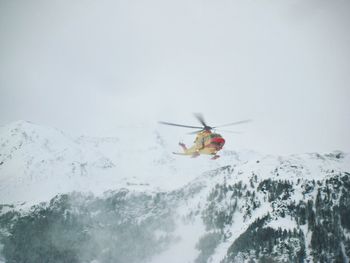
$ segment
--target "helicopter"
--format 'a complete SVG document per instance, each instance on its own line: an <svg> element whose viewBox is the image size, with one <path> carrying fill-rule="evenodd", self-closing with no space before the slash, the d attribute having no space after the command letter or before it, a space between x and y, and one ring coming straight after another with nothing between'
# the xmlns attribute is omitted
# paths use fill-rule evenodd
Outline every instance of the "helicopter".
<svg viewBox="0 0 350 263"><path fill-rule="evenodd" d="M197 113L193 114L202 126L193 126L171 123L169 122L159 121L160 124L180 127L196 129L198 130L188 134L196 134L194 145L189 148L182 142L179 143L183 151L182 153L174 152L172 154L181 155L187 155L195 158L202 154L212 155L212 161L220 157L217 153L222 149L225 143L225 139L219 134L211 131L217 130L217 128L235 125L246 123L252 120L244 120L226 124L217 126L211 126L207 125L202 114ZM236 133L240 132L228 131L221 130L225 132Z"/></svg>

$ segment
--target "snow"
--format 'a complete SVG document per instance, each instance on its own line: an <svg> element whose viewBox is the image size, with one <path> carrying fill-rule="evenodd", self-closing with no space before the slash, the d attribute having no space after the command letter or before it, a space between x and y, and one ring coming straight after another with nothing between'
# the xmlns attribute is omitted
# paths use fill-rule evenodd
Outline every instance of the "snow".
<svg viewBox="0 0 350 263"><path fill-rule="evenodd" d="M229 165L234 169L231 180L248 183L253 175L257 175L260 180L275 178L281 180L291 180L296 184L298 179L318 180L342 171L350 171L350 159L348 154L336 152L327 155L321 155L316 153L286 156L263 155L250 150L244 150L237 152L224 149L221 158L212 162L207 155L195 159L184 156L175 156L170 153L177 147L177 142L166 142L159 133L153 130L135 129L126 132L115 138L94 138L83 136L74 138L54 128L45 127L24 121L18 121L8 125L0 127L0 197L1 203L25 202L32 204L48 200L58 193L64 193L74 191L86 191L99 195L110 189L126 187L135 190L156 191L168 191L180 188L187 184L205 172ZM302 200L302 182L293 197L297 200Z"/></svg>
<svg viewBox="0 0 350 263"><path fill-rule="evenodd" d="M343 171L350 171L350 154L336 152L328 154L307 153L298 155L282 156L265 155L248 150L236 151L223 150L221 159L213 161L206 155L195 159L171 154L177 142L167 142L155 130L129 131L114 138L94 138L83 136L74 138L56 129L44 127L23 121L19 121L0 128L0 204L22 204L22 208L48 200L57 194L75 191L90 192L96 195L102 195L109 190L124 188L142 192L167 192L179 189L187 189L196 185L200 186L200 191L177 208L177 227L174 234L179 240L168 249L153 258L152 263L168 262L173 263L179 262L178 255L187 262L194 262L199 252L196 248L197 241L207 232L200 216L185 220L190 213L205 206L209 193L216 184L234 184L240 181L249 186L252 179L256 176L258 184L267 179L292 181L293 185L293 193L287 202L297 202L316 197L317 184L310 194L304 194L305 183L311 180L321 180ZM219 262L224 259L230 246L253 222L269 213L273 215L275 203L269 203L262 192L257 192L257 198L261 204L248 219L243 213L244 203L240 200L238 206L242 211L234 213L233 224L224 229L227 239L219 244L209 262ZM288 215L284 217L275 216L264 226L292 230L298 226ZM311 259L309 246L311 241L311 234L305 225L300 227L305 235L307 258ZM232 201L228 199L217 205L222 209Z"/></svg>
<svg viewBox="0 0 350 263"><path fill-rule="evenodd" d="M308 226L306 223L305 225L301 225L300 227L304 234L306 253L306 261L311 263L313 262L311 254L311 239L312 233L313 232L309 231Z"/></svg>
<svg viewBox="0 0 350 263"><path fill-rule="evenodd" d="M182 187L206 171L218 168L228 163L233 164L257 158L258 154L251 151L244 151L241 155L236 152L224 151L220 160L212 161L209 156L201 156L195 159L184 156L175 156L171 154L174 145L178 147L176 142L165 142L157 131L151 130L134 130L128 131L115 138L94 138L83 136L75 138L53 128L45 127L25 121L18 121L8 125L0 127L0 143L1 147L0 156L0 199L2 203L25 202L32 204L47 200L58 193L64 193L74 191L87 191L99 195L112 188L128 187L137 190L147 190L169 191Z"/></svg>
<svg viewBox="0 0 350 263"><path fill-rule="evenodd" d="M344 259L344 263L349 263L349 257L347 256L345 247L342 241L341 245L341 249Z"/></svg>
<svg viewBox="0 0 350 263"><path fill-rule="evenodd" d="M166 262L170 263L189 262L194 262L199 253L199 251L195 249L195 246L202 234L205 230L204 225L198 220L194 221L188 222L180 222L174 234L178 238L177 242L168 249L152 258L151 263L161 263ZM187 259L184 262L183 259Z"/></svg>
<svg viewBox="0 0 350 263"><path fill-rule="evenodd" d="M350 240L350 231L346 230L348 229L343 229L345 237Z"/></svg>
<svg viewBox="0 0 350 263"><path fill-rule="evenodd" d="M276 229L276 230L279 228L293 231L292 230L297 228L297 224L296 224L295 220L294 220L288 216L280 218L279 218L276 220L271 221L266 224L266 227L270 227Z"/></svg>
<svg viewBox="0 0 350 263"><path fill-rule="evenodd" d="M145 144L141 139L128 134L129 137L123 136L123 140L116 138L95 138L81 137L75 139L59 131L22 121L11 124L0 129L0 145L2 145L0 155L0 200L4 203L23 201L34 203L47 200L56 194L73 191L90 191L98 195L111 188L127 187L137 189L146 189L171 190L181 186L211 167L217 167L218 163L208 163L207 159L201 158L194 160L186 158L175 159L168 150L156 141L155 135L152 131L149 136L155 140Z"/></svg>

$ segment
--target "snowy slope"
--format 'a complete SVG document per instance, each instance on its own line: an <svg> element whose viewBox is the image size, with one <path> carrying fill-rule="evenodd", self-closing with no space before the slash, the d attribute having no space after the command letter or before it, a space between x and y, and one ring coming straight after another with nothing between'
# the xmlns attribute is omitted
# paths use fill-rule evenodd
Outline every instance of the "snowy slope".
<svg viewBox="0 0 350 263"><path fill-rule="evenodd" d="M64 193L74 191L91 191L95 194L99 194L107 190L125 186L140 189L147 188L168 190L180 187L203 172L220 166L220 162L209 162L207 156L193 160L186 157L175 158L171 153L172 151L156 131L127 131L115 138L93 138L84 136L74 138L56 129L38 125L25 121L18 121L7 125L0 127L0 199L2 203L25 202L32 204L42 201L48 200L58 193ZM231 159L236 157L228 155L226 159Z"/></svg>
<svg viewBox="0 0 350 263"><path fill-rule="evenodd" d="M156 257L154 262L161 262L166 257L172 262L179 262L174 256L180 253L186 243L187 250L192 246L192 254L189 253L188 262L193 262L198 255L198 243L201 238L213 234L220 233L220 240L210 255L202 262L247 262L251 259L259 263L259 258L252 252L239 255L233 258L228 258L230 248L240 236L245 235L250 227L262 218L267 217L263 224L263 228L271 228L277 230L297 231L301 230L306 243L304 260L315 261L312 255L313 251L311 242L311 238L314 233L308 222L301 225L295 211L298 206L302 207L310 201L314 204L312 209L316 211L316 196L326 188L331 187L328 181L338 182L339 178L343 178L345 172L346 184L350 184L350 162L349 155L338 152L324 155L314 154L306 154L298 156L280 157L268 156L220 168L207 173L191 182L188 187L200 186L201 190L181 207L177 210L183 219L190 215L194 218L185 224L189 230L182 233L184 226L180 227L178 234L184 238L184 242L178 244L162 254ZM291 262L290 258L279 251L278 262ZM341 254L345 259L350 251L350 244L348 240L347 251ZM344 240L347 230L340 226ZM334 199L339 199L342 194L340 190L335 194L339 195ZM277 187L268 188L270 183ZM299 243L293 244L298 248ZM203 229L197 232L196 229ZM193 239L197 240L191 243Z"/></svg>
<svg viewBox="0 0 350 263"><path fill-rule="evenodd" d="M36 257L36 247L47 246L37 242L49 237L54 229L71 229L67 231L55 232L55 239L68 241L52 245L59 255L69 261L78 258L80 262L150 262L154 263L207 262L317 262L336 261L349 262L350 246L350 155L339 151L325 154L312 153L286 156L263 155L250 151L239 152L223 151L222 158L213 162L205 156L196 159L172 157L170 148L158 133L153 131L142 133L150 139L146 142L136 134L123 134L116 138L73 138L57 130L21 121L0 128L0 182L0 203L9 205L0 206L0 243L6 244L3 249L7 259L20 261ZM16 241L30 238L26 245L34 243L32 250L21 249L21 244ZM68 242L81 239L82 234L87 241L76 247ZM50 226L47 230L42 230L43 218L47 218ZM30 215L31 228L20 228L26 225L27 215ZM10 205L18 202L27 202L27 206L15 206ZM37 206L29 206L52 199ZM39 233L34 231L37 224ZM91 246L95 248L91 254Z"/></svg>
<svg viewBox="0 0 350 263"><path fill-rule="evenodd" d="M43 127L24 121L19 121L0 128L0 134L0 178L1 182L0 191L0 199L2 202L46 200L51 197L56 193L63 191L79 190L84 187L81 183L81 178L93 176L98 176L110 170L115 167L115 163L103 154L75 140L62 132L55 129Z"/></svg>

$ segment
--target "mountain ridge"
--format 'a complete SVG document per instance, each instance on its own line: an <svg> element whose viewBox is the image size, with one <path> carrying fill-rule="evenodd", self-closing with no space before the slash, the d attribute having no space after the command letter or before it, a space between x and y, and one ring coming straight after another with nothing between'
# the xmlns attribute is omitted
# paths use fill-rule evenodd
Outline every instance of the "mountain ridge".
<svg viewBox="0 0 350 263"><path fill-rule="evenodd" d="M130 154L138 166L144 153L152 152L151 158L138 167L127 167L135 163L118 155L119 149L104 152L110 142L116 148L121 139L109 139L102 142L105 147L100 147L100 140L85 138L72 139L74 144L64 135L58 140L77 147L65 152L83 153L88 163L86 175L69 170L67 176L52 173L53 177L47 175L54 165L47 161L41 163L41 159L47 160L60 154L67 144L62 143L58 145L37 133L36 129L25 136L17 125L32 125L20 122L10 129L14 136L0 132L0 145L6 144L1 153L0 179L2 183L1 196L10 195L3 192L4 185L12 189L12 197L20 195L22 190L28 190L28 196L40 188L32 186L49 187L54 182L54 187L41 198L29 201L24 198L1 199L0 214L0 254L5 262L86 262L102 263L109 262L135 262L168 263L191 262L198 263L213 262L349 262L350 248L350 169L349 154L339 151L323 154L315 153L284 156L264 155L252 152L239 153L230 151L223 152L221 160L213 162L205 159L175 159L170 155L167 147L158 133L153 134L156 143L144 145L141 150L123 149L123 154ZM5 173L11 166L6 163L15 160L12 167L25 159L21 154L37 156L41 165L29 166L28 170L36 168L41 177L32 184L24 178L28 173L18 176L19 169L13 175L21 180L12 185ZM114 166L102 168L88 158L97 159L101 156L110 159ZM108 180L98 191L90 191L92 187L99 188L98 182ZM65 163L72 167L72 163L68 158ZM30 184L25 188L20 188L23 183ZM56 139L57 132L49 135ZM40 178L48 184L41 184ZM30 154L27 149L35 149ZM56 169L61 169L58 162Z"/></svg>

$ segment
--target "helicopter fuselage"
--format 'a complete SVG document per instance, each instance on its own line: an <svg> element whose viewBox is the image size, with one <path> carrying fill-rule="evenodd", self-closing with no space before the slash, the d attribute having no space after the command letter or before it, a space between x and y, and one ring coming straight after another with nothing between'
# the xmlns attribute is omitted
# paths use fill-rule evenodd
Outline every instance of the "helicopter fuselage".
<svg viewBox="0 0 350 263"><path fill-rule="evenodd" d="M225 141L220 134L216 133L212 133L211 131L205 131L207 130L198 133L194 143L196 144L194 145L196 149L201 150L204 148L208 148L209 152L209 153L206 154L212 154L212 152L216 152L220 150L221 150L225 143Z"/></svg>

